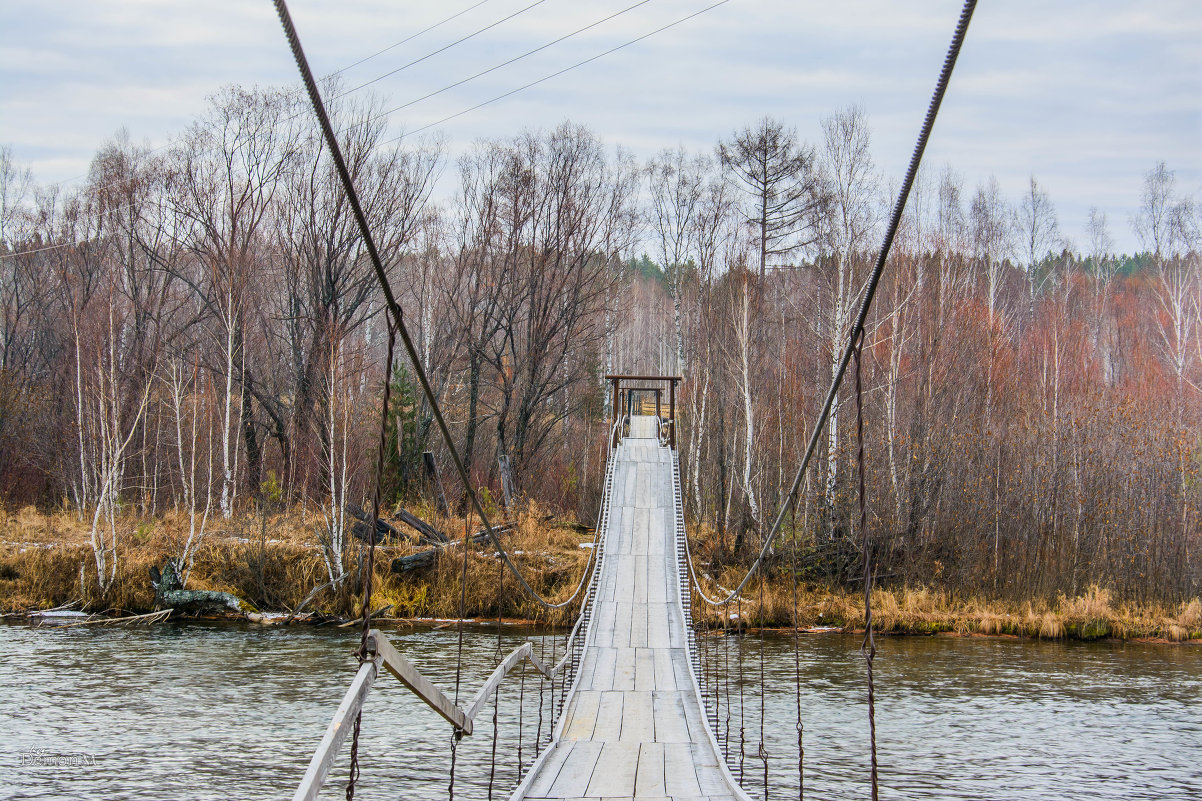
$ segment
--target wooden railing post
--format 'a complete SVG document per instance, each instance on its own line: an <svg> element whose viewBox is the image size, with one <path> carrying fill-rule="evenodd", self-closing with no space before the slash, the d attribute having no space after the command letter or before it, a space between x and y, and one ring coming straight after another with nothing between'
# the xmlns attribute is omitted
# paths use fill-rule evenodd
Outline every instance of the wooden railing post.
<svg viewBox="0 0 1202 801"><path fill-rule="evenodd" d="M669 380L669 415L670 419L669 438L669 444L672 450L676 450L676 429L675 424L676 420L675 409L675 394L676 384L678 379L674 378Z"/></svg>

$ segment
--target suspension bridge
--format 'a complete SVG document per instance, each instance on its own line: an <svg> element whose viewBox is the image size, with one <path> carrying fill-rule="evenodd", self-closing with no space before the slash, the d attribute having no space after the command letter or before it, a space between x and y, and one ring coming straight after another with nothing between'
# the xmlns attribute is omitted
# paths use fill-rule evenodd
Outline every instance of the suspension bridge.
<svg viewBox="0 0 1202 801"><path fill-rule="evenodd" d="M469 704L459 706L408 662L377 629L369 632L369 654L334 717L294 798L314 798L380 670L385 668L463 734L473 733L475 719L510 671L534 668L543 681L567 687L556 705L552 737L511 796L511 800L609 798L750 800L732 776L710 725L700 684L700 659L691 618L691 597L677 453L674 448L674 407L666 419L654 414L622 414L613 426L592 569L584 589L576 625L568 635L563 658L554 666L545 665L526 642L503 659ZM622 395L621 407L638 410L628 392ZM663 378L672 387L680 379ZM614 378L615 396L621 380Z"/></svg>
<svg viewBox="0 0 1202 801"><path fill-rule="evenodd" d="M606 376L612 383L612 423L602 502L592 557L573 594L566 601L552 602L536 593L506 550L470 481L395 298L321 96L284 0L273 1L384 296L389 324L387 375L392 375L394 345L398 334L469 501L501 561L500 581L509 571L523 590L547 610L577 605L576 623L565 641L563 657L549 665L528 640L502 658L471 700L462 705L414 667L370 622L375 541L373 525L363 588L363 625L357 673L327 728L294 795L295 800L316 798L344 742L351 736L351 776L345 798L352 799L359 770L358 751L362 705L383 669L387 670L452 726L451 771L453 796L456 742L475 731L477 718L512 671L532 669L540 676L539 719L541 728L544 685L550 687L551 733L547 744L536 734L536 755L510 799L702 799L751 801L726 761L735 760L728 726L719 745L717 721L722 692L707 691L691 610L694 597L718 609L742 600L740 595L764 563L793 506L848 367L854 365L866 632L863 650L866 662L872 797L877 798L871 598L872 570L864 497L860 367L866 319L976 4L965 1L881 244L823 404L790 489L755 560L737 586L718 599L705 594L693 564L684 525L676 433L676 376ZM373 518L380 513L380 468L385 450L389 388L386 382L382 406ZM742 779L745 742L740 724L737 764ZM761 708L759 755L768 779ZM493 705L493 760L496 752L496 709ZM653 393L654 414L641 400ZM462 541L465 578L469 541ZM802 728L797 700L799 761ZM667 416L662 409L664 388L668 393Z"/></svg>

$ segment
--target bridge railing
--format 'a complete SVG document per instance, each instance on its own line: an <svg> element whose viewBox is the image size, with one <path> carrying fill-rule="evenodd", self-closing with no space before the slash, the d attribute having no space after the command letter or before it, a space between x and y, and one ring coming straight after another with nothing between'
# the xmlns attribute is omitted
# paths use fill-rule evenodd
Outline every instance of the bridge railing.
<svg viewBox="0 0 1202 801"><path fill-rule="evenodd" d="M526 641L509 653L496 667L467 705L459 706L400 653L378 629L370 630L367 640L367 658L363 661L326 730L293 797L293 801L309 801L315 799L380 672L383 667L462 734L473 734L475 718L508 674L527 663L553 686L559 680L562 687L574 687L592 615L604 552L614 481L614 459L608 460L594 549L581 580L582 586L587 576L588 584L575 625L566 639L564 655L553 667L548 667L534 654L532 642ZM571 693L563 692L553 713L553 722L561 714L565 698Z"/></svg>
<svg viewBox="0 0 1202 801"><path fill-rule="evenodd" d="M375 628L368 635L368 659L363 662L321 740L293 797L294 801L310 801L316 798L341 747L377 678L381 667L386 669L456 729L466 735L472 735L474 728L474 720L491 695L508 674L526 661L547 681L553 681L556 674L534 655L531 642L522 643L500 662L466 707L460 707L440 689L426 678Z"/></svg>

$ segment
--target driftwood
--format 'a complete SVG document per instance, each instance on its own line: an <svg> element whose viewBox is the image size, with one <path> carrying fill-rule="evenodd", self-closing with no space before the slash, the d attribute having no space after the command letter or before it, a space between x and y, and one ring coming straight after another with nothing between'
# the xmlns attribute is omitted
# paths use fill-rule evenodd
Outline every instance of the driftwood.
<svg viewBox="0 0 1202 801"><path fill-rule="evenodd" d="M139 624L150 624L164 621L173 613L174 609L164 609L152 613L114 618L96 617L85 620L58 624L52 624L57 628L68 628L84 626L101 626ZM41 622L40 626L45 624Z"/></svg>
<svg viewBox="0 0 1202 801"><path fill-rule="evenodd" d="M283 621L284 626L289 624L317 595L321 591L339 583L352 575L348 572L333 580L317 586L312 589L297 607L292 610Z"/></svg>
<svg viewBox="0 0 1202 801"><path fill-rule="evenodd" d="M151 583L155 590L157 605L175 609L190 607L198 610L206 608L227 608L240 614L255 611L254 607L231 593L208 590L184 590L175 559L167 559L161 572L154 565L150 569Z"/></svg>
<svg viewBox="0 0 1202 801"><path fill-rule="evenodd" d="M460 544L462 540L455 540L418 553L393 559L390 570L394 573L403 573L413 570L433 565L439 553L448 548ZM489 542L490 538L487 529L483 529L473 534L469 539L472 544L483 544ZM498 534L513 530L514 523L504 523L493 528Z"/></svg>

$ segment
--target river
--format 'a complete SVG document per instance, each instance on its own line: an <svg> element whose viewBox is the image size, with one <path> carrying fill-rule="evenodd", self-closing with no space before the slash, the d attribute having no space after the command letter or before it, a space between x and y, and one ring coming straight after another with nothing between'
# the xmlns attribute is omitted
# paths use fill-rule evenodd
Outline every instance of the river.
<svg viewBox="0 0 1202 801"><path fill-rule="evenodd" d="M0 624L0 799L248 799L289 798L353 673L354 630L165 623L147 628L38 628ZM882 799L1202 799L1202 646L1058 642L985 638L887 637L877 639L876 712ZM868 798L868 761L864 671L857 638L836 634L801 636L797 661L805 745L804 790L809 799ZM364 707L359 798L448 799L450 740L448 725L389 676L383 676ZM461 741L456 758L455 799L487 800L491 772L494 799L505 799L518 778L518 714L522 716L521 760L528 764L534 751L541 685L531 676L502 686L494 760L491 715L481 715L476 734ZM768 635L763 642L763 668L770 690L763 700L769 799L798 798L793 639ZM446 689L453 689L459 642L455 628L395 628L389 637L426 675ZM752 796L763 797L759 700L760 639L750 635L743 642L745 777ZM468 698L491 668L498 643L495 629L473 627L463 636L462 698ZM345 747L322 798L341 798L348 766ZM507 626L500 640L506 652L527 632ZM731 742L737 772L738 708L733 709ZM730 672L737 682L737 655Z"/></svg>

